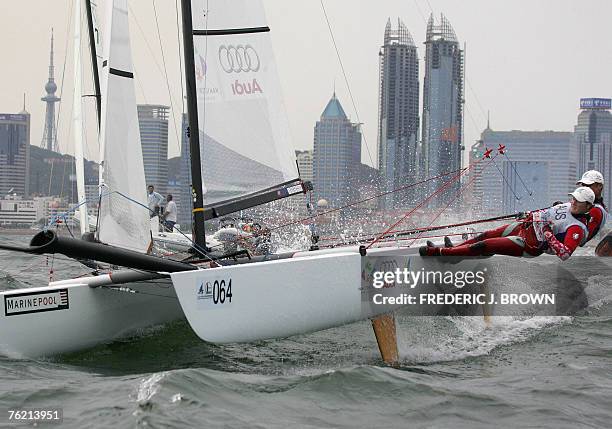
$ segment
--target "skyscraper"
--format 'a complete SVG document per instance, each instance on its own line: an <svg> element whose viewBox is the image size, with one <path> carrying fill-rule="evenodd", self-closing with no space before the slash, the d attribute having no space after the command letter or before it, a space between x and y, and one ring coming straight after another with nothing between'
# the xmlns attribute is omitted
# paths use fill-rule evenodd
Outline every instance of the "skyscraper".
<svg viewBox="0 0 612 429"><path fill-rule="evenodd" d="M6 194L13 193L26 198L29 194L30 141L30 114L26 111L24 105L24 110L18 114L0 114L0 198L3 198Z"/></svg>
<svg viewBox="0 0 612 429"><path fill-rule="evenodd" d="M313 163L314 191L317 200L326 199L331 207L338 207L353 201L357 198L356 180L359 170L361 155L361 135L359 124L353 124L347 117L339 101L334 93L322 114L314 129L314 146Z"/></svg>
<svg viewBox="0 0 612 429"><path fill-rule="evenodd" d="M604 202L609 205L612 201L612 115L610 111L612 104L612 99L586 98L580 101L581 111L578 116L577 124L574 128L574 137L579 148L578 177L587 170L598 170L603 174L605 183L603 195Z"/></svg>
<svg viewBox="0 0 612 429"><path fill-rule="evenodd" d="M378 163L384 191L392 191L416 181L417 169L417 147L419 123L419 86L417 49L409 32L403 22L399 18L397 30L392 30L390 18L385 26L384 42L379 53L380 70L378 144ZM386 208L406 206L414 199L414 193L409 191L391 193L381 201Z"/></svg>
<svg viewBox="0 0 612 429"><path fill-rule="evenodd" d="M54 58L53 43L54 41L52 29L49 71L48 81L45 86L46 96L40 99L46 103L46 108L44 132L42 140L41 147L51 151L59 152L57 144L57 136L55 118L55 104L61 100L55 94L57 86L54 80Z"/></svg>
<svg viewBox="0 0 612 429"><path fill-rule="evenodd" d="M433 14L429 18L427 26L423 99L422 153L423 157L421 164L424 177L431 177L460 169L462 165L463 135L463 105L464 89L463 52L454 31L446 17L441 15L440 24L435 24ZM438 194L438 198L432 202L431 206L444 206L451 201L459 190L459 182L455 181L445 192ZM441 186L444 180L430 182L429 193Z"/></svg>
<svg viewBox="0 0 612 429"><path fill-rule="evenodd" d="M161 105L138 105L138 115L146 183L154 186L156 191L165 196L167 191L168 177L168 113L169 107Z"/></svg>

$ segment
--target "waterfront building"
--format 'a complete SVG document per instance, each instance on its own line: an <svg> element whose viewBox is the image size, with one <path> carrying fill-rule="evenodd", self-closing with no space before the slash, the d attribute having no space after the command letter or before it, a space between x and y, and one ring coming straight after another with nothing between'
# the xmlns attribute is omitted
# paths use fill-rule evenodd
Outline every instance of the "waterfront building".
<svg viewBox="0 0 612 429"><path fill-rule="evenodd" d="M161 105L137 105L141 141L146 184L155 186L155 191L165 196L167 192L168 174L168 115L169 107Z"/></svg>
<svg viewBox="0 0 612 429"><path fill-rule="evenodd" d="M463 135L464 71L464 55L454 30L445 16L441 15L439 23L435 23L432 13L427 24L423 100L422 131L422 158L420 165L423 177L432 177L458 170L462 167ZM460 182L456 181L432 200L429 206L442 208L452 201L459 192ZM431 194L442 185L443 179L430 182L427 194Z"/></svg>
<svg viewBox="0 0 612 429"><path fill-rule="evenodd" d="M389 18L385 28L383 45L379 53L380 72L379 85L378 165L384 191L390 192L417 181L418 169L419 101L419 61L416 47L410 33L402 21L398 18L397 29L393 29ZM410 206L416 194L411 190L391 193L380 200L382 207L390 208Z"/></svg>
<svg viewBox="0 0 612 429"><path fill-rule="evenodd" d="M351 123L334 93L315 126L314 133L313 172L314 191L316 200L325 199L330 207L339 207L356 200L358 196L356 181L359 171L361 155L361 134L359 124Z"/></svg>
<svg viewBox="0 0 612 429"><path fill-rule="evenodd" d="M26 197L30 194L29 187L30 163L30 114L26 111L24 105L24 110L18 114L4 114L0 113L0 199L8 194L16 194L22 197Z"/></svg>

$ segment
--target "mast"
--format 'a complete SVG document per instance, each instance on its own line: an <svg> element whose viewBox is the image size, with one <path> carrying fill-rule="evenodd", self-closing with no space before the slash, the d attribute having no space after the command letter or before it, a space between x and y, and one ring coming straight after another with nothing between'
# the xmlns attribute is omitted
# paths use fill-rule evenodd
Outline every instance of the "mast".
<svg viewBox="0 0 612 429"><path fill-rule="evenodd" d="M197 104L197 95L195 75L193 32L191 4L191 0L181 0L182 19L183 29L183 48L185 71L188 118L188 124L187 136L189 140L192 182L193 214L194 223L193 232L193 240L199 249L206 249L204 208L203 203L203 193L201 171L199 132Z"/></svg>
<svg viewBox="0 0 612 429"><path fill-rule="evenodd" d="M100 129L101 121L101 95L100 86L98 65L96 47L97 46L95 34L94 32L98 30L94 28L93 16L92 13L91 0L85 0L86 11L88 26L89 41L94 84L95 97L96 101L97 120L98 130Z"/></svg>
<svg viewBox="0 0 612 429"><path fill-rule="evenodd" d="M74 72L73 117L73 130L75 149L74 149L77 184L77 192L79 208L79 215L81 235L89 232L88 211L88 205L86 201L84 174L83 139L84 130L83 126L82 107L82 100L81 49L81 0L74 0Z"/></svg>

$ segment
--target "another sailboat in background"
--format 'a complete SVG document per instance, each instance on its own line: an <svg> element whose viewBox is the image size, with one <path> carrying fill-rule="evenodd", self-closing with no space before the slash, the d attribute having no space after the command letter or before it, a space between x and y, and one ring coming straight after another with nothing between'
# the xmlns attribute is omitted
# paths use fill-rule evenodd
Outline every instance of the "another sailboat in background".
<svg viewBox="0 0 612 429"><path fill-rule="evenodd" d="M83 349L127 335L142 329L185 317L168 280L166 286L158 284L164 276L129 270L122 270L50 283L46 286L0 292L3 308L0 317L0 352L11 357L50 355ZM101 103L103 120L102 133L109 144L104 145L105 157L115 166L103 172L104 184L116 191L103 195L99 233L102 240L119 245L113 253L121 252L121 248L145 252L149 244L149 217L146 210L134 203L125 204L126 200L118 192L146 206L144 179L133 178L131 182L117 177L129 171L134 163L142 162L139 146L131 143L139 138L133 85L128 24L127 0L113 0L108 2L107 34L110 39L103 71L105 92ZM75 0L75 31L80 32L81 0ZM75 259L96 259L95 254L78 251L72 255ZM94 34L92 12L88 9L90 34ZM85 249L95 244L74 240ZM125 171L121 171L119 163L127 161L131 164L124 164ZM81 228L86 228L87 221L81 221ZM76 135L83 128L75 128ZM10 251L13 246L2 246ZM79 193L79 201L85 197ZM146 282L155 278L155 283Z"/></svg>

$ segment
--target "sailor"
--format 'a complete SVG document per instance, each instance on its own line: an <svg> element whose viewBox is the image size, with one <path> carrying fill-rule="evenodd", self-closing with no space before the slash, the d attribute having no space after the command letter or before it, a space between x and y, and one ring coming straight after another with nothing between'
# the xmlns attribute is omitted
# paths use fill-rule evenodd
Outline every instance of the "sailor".
<svg viewBox="0 0 612 429"><path fill-rule="evenodd" d="M603 201L602 195L604 184L604 180L603 176L599 171L593 170L589 170L584 173L581 178L576 184L580 186L584 186L589 188L594 192L595 196L594 206L589 212L590 219L588 220L587 226L589 233L586 241L590 241L600 230L602 226L606 224L608 214L607 209Z"/></svg>
<svg viewBox="0 0 612 429"><path fill-rule="evenodd" d="M173 196L169 193L166 198L167 203L163 215L166 232L173 232L175 226L177 221L177 205L173 200Z"/></svg>
<svg viewBox="0 0 612 429"><path fill-rule="evenodd" d="M529 213L524 221L516 222L487 231L472 239L466 241L455 247L438 248L430 245L422 247L418 250L422 256L488 256L496 254L515 256L525 256L529 257L538 256L545 252L555 254L563 261L567 260L578 246L585 243L588 235L586 214L592 209L595 198L594 192L589 187L580 187L570 194L572 198L571 202L558 205Z"/></svg>
<svg viewBox="0 0 612 429"><path fill-rule="evenodd" d="M149 185L147 189L148 195L148 205L150 217L159 216L160 214L160 205L164 200L163 196L155 191L153 185Z"/></svg>

